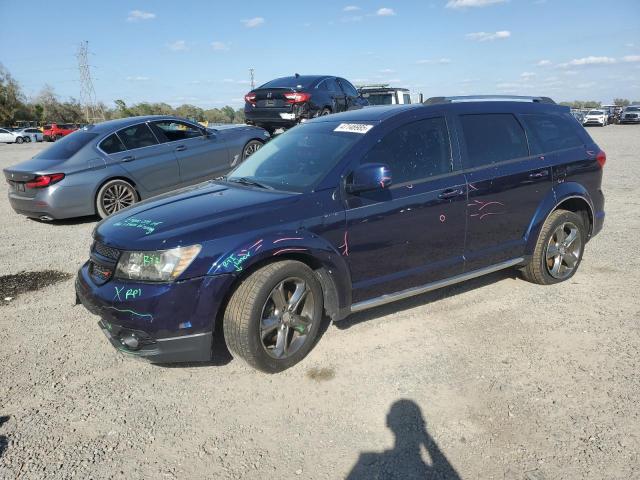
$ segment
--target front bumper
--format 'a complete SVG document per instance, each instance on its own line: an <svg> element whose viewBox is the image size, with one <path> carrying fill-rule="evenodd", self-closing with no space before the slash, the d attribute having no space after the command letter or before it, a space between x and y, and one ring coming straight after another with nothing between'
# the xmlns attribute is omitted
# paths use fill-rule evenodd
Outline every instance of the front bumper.
<svg viewBox="0 0 640 480"><path fill-rule="evenodd" d="M640 117L637 117L633 118L621 118L619 121L619 123L623 124L628 123L640 123Z"/></svg>
<svg viewBox="0 0 640 480"><path fill-rule="evenodd" d="M211 359L213 330L220 305L234 277L230 275L205 276L171 283L144 283L113 279L102 285L97 285L90 277L88 262L79 270L75 283L77 300L92 313L100 317L99 325L113 346L120 352L156 363L206 361Z"/></svg>

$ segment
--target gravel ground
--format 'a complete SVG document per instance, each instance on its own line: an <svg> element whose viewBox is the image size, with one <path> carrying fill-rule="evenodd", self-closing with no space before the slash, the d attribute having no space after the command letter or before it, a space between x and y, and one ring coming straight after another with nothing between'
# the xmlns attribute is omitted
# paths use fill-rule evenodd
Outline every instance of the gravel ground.
<svg viewBox="0 0 640 480"><path fill-rule="evenodd" d="M640 477L639 277L640 189L640 126L594 128L589 131L608 154L604 183L607 215L604 231L588 244L580 272L570 281L550 288L529 284L507 271L356 315L327 329L316 349L297 367L275 376L262 375L230 357L221 344L212 364L174 368L154 366L118 355L96 326L96 318L74 303L73 280L54 271L73 274L87 257L94 218L48 224L14 215L6 200L7 183L0 183L0 275L50 271L42 282L25 282L22 287L40 289L18 294L14 283L11 300L0 299L0 478L345 478L388 478L394 471L399 478L455 478L454 471L463 479L627 479ZM0 169L27 158L47 145L0 145Z"/></svg>

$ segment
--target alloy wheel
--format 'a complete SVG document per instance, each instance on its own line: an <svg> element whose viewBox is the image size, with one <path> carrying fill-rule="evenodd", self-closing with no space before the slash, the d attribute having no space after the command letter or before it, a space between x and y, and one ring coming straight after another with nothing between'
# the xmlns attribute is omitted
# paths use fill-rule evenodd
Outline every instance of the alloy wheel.
<svg viewBox="0 0 640 480"><path fill-rule="evenodd" d="M545 257L546 261L545 263L549 274L553 277L559 279L564 279L570 276L577 267L580 260L582 245L582 239L579 228L573 222L565 222L558 226L551 236L547 245Z"/></svg>
<svg viewBox="0 0 640 480"><path fill-rule="evenodd" d="M135 203L136 199L136 195L132 187L128 185L120 183L116 183L107 188L104 193L102 199L102 206L107 215L110 215Z"/></svg>
<svg viewBox="0 0 640 480"><path fill-rule="evenodd" d="M262 143L255 141L257 142L251 142L245 147L244 151L244 155L243 155L245 159L252 155L252 154L256 152L262 147Z"/></svg>
<svg viewBox="0 0 640 480"><path fill-rule="evenodd" d="M277 359L288 358L297 352L308 340L311 327L317 319L313 319L315 300L312 290L302 278L290 277L278 283L269 295L263 307L260 322L260 336L263 347L268 355Z"/></svg>

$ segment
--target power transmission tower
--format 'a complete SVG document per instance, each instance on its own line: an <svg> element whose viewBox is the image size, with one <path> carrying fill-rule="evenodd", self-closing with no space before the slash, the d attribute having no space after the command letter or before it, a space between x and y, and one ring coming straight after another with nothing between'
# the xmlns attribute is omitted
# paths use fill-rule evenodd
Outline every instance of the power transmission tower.
<svg viewBox="0 0 640 480"><path fill-rule="evenodd" d="M94 123L105 120L104 112L96 100L96 95L92 80L88 62L88 41L82 41L79 47L77 55L80 78L80 102L85 112L86 121L89 123Z"/></svg>
<svg viewBox="0 0 640 480"><path fill-rule="evenodd" d="M254 72L254 68L251 68L249 69L251 81L251 89L253 90L255 87Z"/></svg>

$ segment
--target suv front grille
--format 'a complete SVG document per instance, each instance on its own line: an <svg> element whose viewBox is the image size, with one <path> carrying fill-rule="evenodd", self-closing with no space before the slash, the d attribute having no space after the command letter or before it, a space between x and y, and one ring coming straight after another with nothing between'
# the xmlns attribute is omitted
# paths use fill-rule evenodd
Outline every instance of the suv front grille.
<svg viewBox="0 0 640 480"><path fill-rule="evenodd" d="M108 246L96 241L93 246L93 251L109 259L117 261L120 255L120 250Z"/></svg>

